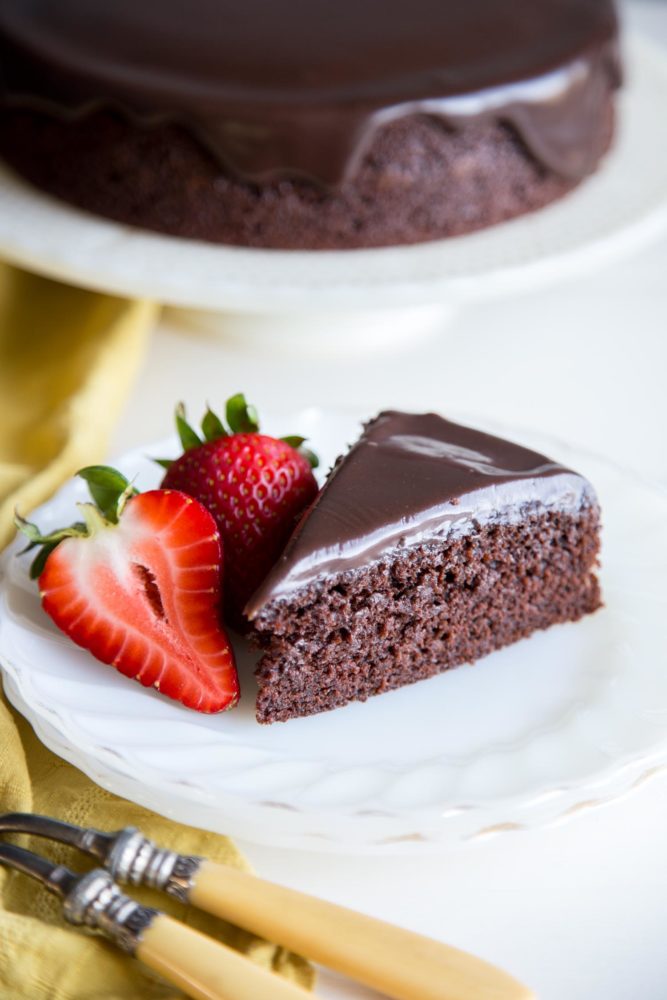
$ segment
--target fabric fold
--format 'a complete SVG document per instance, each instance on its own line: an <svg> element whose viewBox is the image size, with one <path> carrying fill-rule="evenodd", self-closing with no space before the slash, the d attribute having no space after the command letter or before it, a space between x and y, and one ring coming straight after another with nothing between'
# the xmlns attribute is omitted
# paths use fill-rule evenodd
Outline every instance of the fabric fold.
<svg viewBox="0 0 667 1000"><path fill-rule="evenodd" d="M13 517L16 506L24 515L47 498L80 467L102 459L115 422L141 364L159 307L149 301L132 301L80 289L0 264L0 549L14 536Z"/></svg>

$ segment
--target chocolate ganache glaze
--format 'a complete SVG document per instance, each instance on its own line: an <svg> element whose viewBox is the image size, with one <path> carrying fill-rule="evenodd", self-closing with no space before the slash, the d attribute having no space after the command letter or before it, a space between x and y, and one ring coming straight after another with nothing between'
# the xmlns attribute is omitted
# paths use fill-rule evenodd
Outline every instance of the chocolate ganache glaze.
<svg viewBox="0 0 667 1000"><path fill-rule="evenodd" d="M252 620L265 605L317 580L363 566L403 546L436 541L471 530L477 524L516 522L528 512L550 510L576 513L584 506L598 505L592 488L585 478L540 454L509 441L449 421L433 413L412 414L386 410L368 424L358 442L337 463L316 500L299 523L278 563L248 604L246 614Z"/></svg>
<svg viewBox="0 0 667 1000"><path fill-rule="evenodd" d="M596 159L587 140L602 91L618 84L617 21L612 0L342 0L167 0L145 3L129 0L3 0L0 10L1 87L4 106L37 110L73 119L103 108L116 109L146 127L167 121L186 127L222 166L247 179L262 180L282 176L302 176L333 187L354 173L377 128L397 117L421 113L442 118L453 129L462 120L491 117L512 124L537 160L564 178L578 179L590 172Z"/></svg>

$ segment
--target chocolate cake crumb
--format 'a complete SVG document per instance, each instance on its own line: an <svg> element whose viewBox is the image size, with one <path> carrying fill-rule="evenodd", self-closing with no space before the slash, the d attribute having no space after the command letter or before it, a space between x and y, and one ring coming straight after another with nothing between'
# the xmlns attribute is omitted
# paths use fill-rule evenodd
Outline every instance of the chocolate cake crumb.
<svg viewBox="0 0 667 1000"><path fill-rule="evenodd" d="M600 590L595 571L599 549L599 511L586 504L578 515L553 511L529 516L517 524L487 524L449 542L415 546L367 566L324 579L264 606L254 621L254 639L263 654L256 673L258 683L257 720L266 724L321 712L409 684L479 658L553 624L577 620L601 606Z"/></svg>

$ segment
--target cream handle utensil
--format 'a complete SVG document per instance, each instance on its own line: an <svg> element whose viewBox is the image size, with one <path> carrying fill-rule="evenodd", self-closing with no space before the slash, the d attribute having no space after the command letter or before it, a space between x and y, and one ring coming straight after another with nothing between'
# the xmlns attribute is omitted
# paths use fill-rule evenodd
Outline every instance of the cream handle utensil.
<svg viewBox="0 0 667 1000"><path fill-rule="evenodd" d="M234 950L161 913L143 932L135 951L136 958L196 1000L313 1000L313 995L295 984L264 969Z"/></svg>
<svg viewBox="0 0 667 1000"><path fill-rule="evenodd" d="M231 867L162 849L132 827L111 835L28 814L10 814L0 817L0 832L29 832L75 846L104 862L108 870L95 869L81 876L14 845L0 843L0 863L32 876L63 899L63 914L70 923L98 928L123 948L200 1000L305 1000L310 994L258 967L231 950L151 908L141 906L121 892L115 881L148 885L303 954L397 1000L531 1000L533 993L505 972L465 952L361 914L260 879Z"/></svg>
<svg viewBox="0 0 667 1000"><path fill-rule="evenodd" d="M529 1000L534 996L531 991L502 970L463 951L348 909L269 882L230 867L203 860L191 877L186 899L195 906L281 944L379 991L396 1000ZM256 1000L263 1000L263 994L257 994Z"/></svg>
<svg viewBox="0 0 667 1000"><path fill-rule="evenodd" d="M158 910L142 905L122 892L108 871L96 868L82 875L23 848L0 841L0 864L34 878L62 901L62 912L66 921L74 926L90 928L100 932L128 955L133 955L195 1000L312 1000L312 995L298 986L262 968L237 952L175 920Z"/></svg>

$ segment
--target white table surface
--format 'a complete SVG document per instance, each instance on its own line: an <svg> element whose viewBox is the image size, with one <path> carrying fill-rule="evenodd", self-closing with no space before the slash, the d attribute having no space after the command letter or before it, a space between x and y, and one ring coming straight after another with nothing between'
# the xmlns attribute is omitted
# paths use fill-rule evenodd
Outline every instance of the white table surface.
<svg viewBox="0 0 667 1000"><path fill-rule="evenodd" d="M667 236L638 255L594 275L520 297L470 306L439 336L384 356L323 360L309 353L285 358L278 350L255 357L249 350L163 325L154 337L148 360L115 437L114 451L162 435L170 425L173 401L183 398L197 413L205 400L219 403L231 392L242 388L250 399L271 409L317 405L330 406L431 408L469 412L546 431L608 455L667 484ZM629 796L547 830L508 834L429 858L360 858L273 850L247 843L240 844L261 875L401 924L469 950L502 965L530 985L542 1000L662 1000L667 997L667 773L652 778ZM667 44L667 3L632 4L630 19ZM318 993L328 1000L379 996L323 973Z"/></svg>

